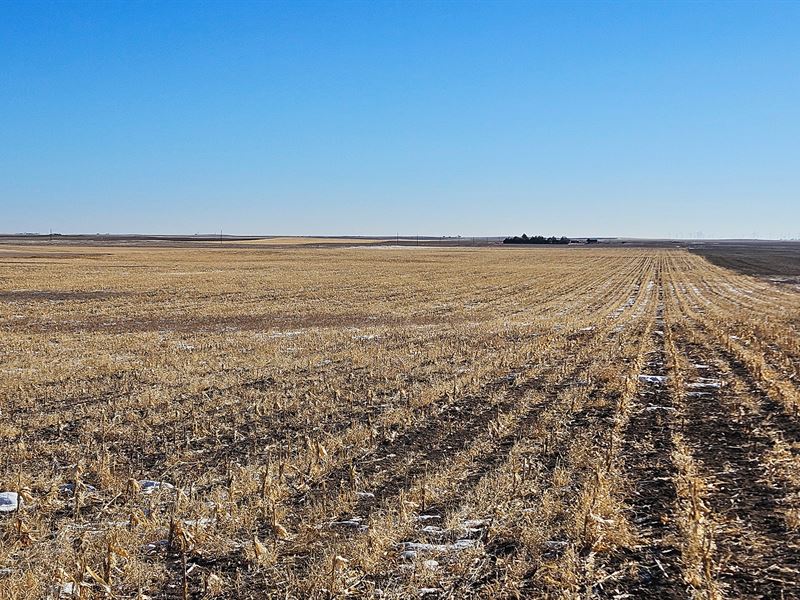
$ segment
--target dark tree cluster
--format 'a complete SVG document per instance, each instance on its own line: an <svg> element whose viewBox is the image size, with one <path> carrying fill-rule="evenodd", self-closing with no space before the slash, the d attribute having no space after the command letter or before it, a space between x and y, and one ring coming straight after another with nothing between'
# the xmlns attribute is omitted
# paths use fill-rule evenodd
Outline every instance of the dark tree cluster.
<svg viewBox="0 0 800 600"><path fill-rule="evenodd" d="M505 238L503 242L505 244L570 244L570 239L564 236L558 238L554 236L546 237L538 235L529 237L524 233L520 236Z"/></svg>

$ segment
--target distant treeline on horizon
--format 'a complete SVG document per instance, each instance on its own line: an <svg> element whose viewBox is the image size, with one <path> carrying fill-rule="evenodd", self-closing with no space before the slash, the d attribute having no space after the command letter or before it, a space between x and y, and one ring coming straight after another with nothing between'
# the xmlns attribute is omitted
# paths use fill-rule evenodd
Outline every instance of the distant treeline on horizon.
<svg viewBox="0 0 800 600"><path fill-rule="evenodd" d="M570 239L564 236L558 238L554 236L546 237L538 235L529 237L524 233L520 236L508 237L503 240L504 244L570 244Z"/></svg>

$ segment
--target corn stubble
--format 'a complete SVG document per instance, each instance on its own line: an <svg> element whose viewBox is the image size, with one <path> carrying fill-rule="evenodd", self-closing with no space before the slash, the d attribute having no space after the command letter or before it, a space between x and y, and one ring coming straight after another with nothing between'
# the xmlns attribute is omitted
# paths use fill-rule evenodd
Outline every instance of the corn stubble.
<svg viewBox="0 0 800 600"><path fill-rule="evenodd" d="M684 251L644 249L386 249L314 248L104 249L102 253L50 247L30 259L0 252L1 385L0 488L15 503L0 506L0 598L374 598L799 597L800 549L799 295L722 269Z"/></svg>

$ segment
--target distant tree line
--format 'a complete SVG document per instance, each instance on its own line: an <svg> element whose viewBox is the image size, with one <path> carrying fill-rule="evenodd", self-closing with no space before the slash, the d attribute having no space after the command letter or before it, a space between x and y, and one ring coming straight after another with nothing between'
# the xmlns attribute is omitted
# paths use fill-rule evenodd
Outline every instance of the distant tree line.
<svg viewBox="0 0 800 600"><path fill-rule="evenodd" d="M554 236L546 237L539 235L528 237L524 232L521 236L517 236L505 238L503 242L505 244L570 244L570 239L564 236L558 238Z"/></svg>

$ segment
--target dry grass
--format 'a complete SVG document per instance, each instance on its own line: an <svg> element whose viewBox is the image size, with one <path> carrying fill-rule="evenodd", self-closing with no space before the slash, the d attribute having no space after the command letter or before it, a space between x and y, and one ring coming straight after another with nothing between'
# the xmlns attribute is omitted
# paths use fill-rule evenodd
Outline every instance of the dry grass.
<svg viewBox="0 0 800 600"><path fill-rule="evenodd" d="M798 295L721 269L685 252L641 249L493 249L217 248L26 248L0 249L0 492L15 492L21 503L0 514L0 598L519 597L797 597L800 498L798 398Z"/></svg>

